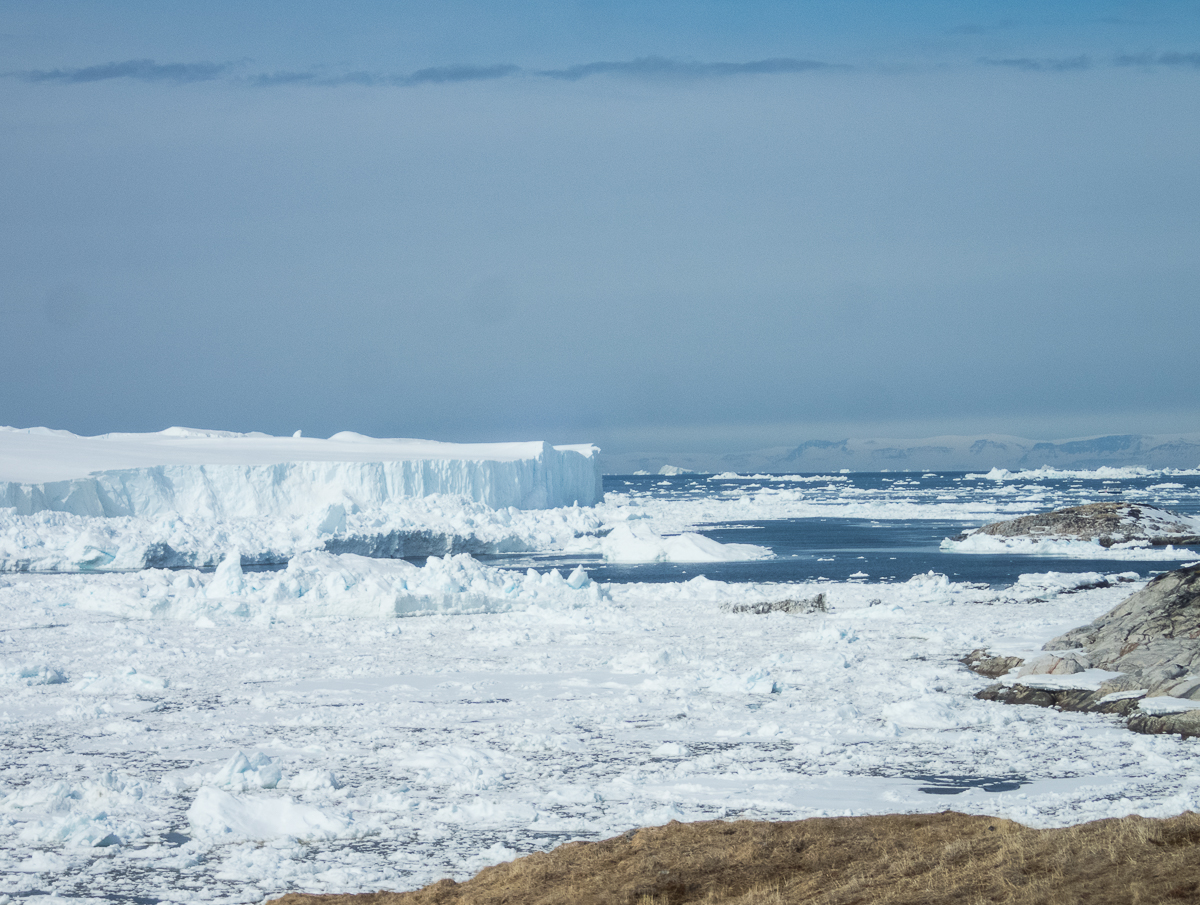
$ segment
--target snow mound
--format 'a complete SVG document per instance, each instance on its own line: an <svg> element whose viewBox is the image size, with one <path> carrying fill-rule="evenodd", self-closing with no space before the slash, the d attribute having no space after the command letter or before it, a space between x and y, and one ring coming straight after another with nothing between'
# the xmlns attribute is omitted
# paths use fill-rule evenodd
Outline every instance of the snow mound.
<svg viewBox="0 0 1200 905"><path fill-rule="evenodd" d="M276 788L282 780L282 772L272 759L261 752L257 752L251 756L239 751L218 771L210 777L205 777L205 783L224 790L234 792L241 792Z"/></svg>

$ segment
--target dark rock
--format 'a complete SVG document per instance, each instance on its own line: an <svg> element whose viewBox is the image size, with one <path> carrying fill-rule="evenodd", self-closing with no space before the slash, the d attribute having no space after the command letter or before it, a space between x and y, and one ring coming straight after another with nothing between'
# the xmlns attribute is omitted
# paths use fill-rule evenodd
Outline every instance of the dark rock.
<svg viewBox="0 0 1200 905"><path fill-rule="evenodd" d="M1146 734L1178 734L1185 738L1200 737L1200 711L1189 711L1180 713L1161 715L1151 715L1139 710L1130 715L1127 725L1131 730Z"/></svg>
<svg viewBox="0 0 1200 905"><path fill-rule="evenodd" d="M1020 685L1006 685L998 683L986 688L976 694L976 698L983 700L989 700L1009 704L1026 704L1047 707L1055 706L1055 696L1052 692Z"/></svg>
<svg viewBox="0 0 1200 905"><path fill-rule="evenodd" d="M759 602L728 605L722 608L727 612L760 615L777 612L793 615L804 615L816 613L825 613L830 612L824 592L811 598L797 599L792 598L776 601Z"/></svg>
<svg viewBox="0 0 1200 905"><path fill-rule="evenodd" d="M1113 714L1124 716L1137 711L1138 698L1126 698L1102 702L1109 692L1105 689L1094 691L1079 689L1048 689L1034 688L1019 684L1007 684L997 683L982 690L974 696L978 699L1010 704L1027 704L1037 706L1052 707L1069 712L1089 712Z"/></svg>
<svg viewBox="0 0 1200 905"><path fill-rule="evenodd" d="M1010 656L994 656L984 649L976 649L959 661L976 673L991 678L997 678L1020 666L1025 662L1022 658Z"/></svg>

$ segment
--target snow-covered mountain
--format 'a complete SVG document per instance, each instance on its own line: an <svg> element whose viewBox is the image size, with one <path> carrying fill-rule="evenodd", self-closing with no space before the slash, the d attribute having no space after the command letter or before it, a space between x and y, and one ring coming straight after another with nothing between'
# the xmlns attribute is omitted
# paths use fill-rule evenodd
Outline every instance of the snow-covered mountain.
<svg viewBox="0 0 1200 905"><path fill-rule="evenodd" d="M728 471L748 472L803 473L831 471L924 471L928 470L987 471L992 469L1079 468L1090 469L1107 466L1141 466L1151 468L1194 468L1200 465L1200 433L1145 435L1124 434L1050 441L1040 441L1005 435L944 436L918 439L873 438L869 439L809 439L793 447L780 447L736 453L648 452L603 455L601 465L606 474L631 474L638 471L657 473L664 464L699 472L718 473Z"/></svg>

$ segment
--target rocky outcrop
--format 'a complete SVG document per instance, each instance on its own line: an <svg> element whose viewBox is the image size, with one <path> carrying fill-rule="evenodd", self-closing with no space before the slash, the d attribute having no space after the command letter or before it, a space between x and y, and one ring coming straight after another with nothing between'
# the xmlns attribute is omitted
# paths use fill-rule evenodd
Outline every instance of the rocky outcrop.
<svg viewBox="0 0 1200 905"><path fill-rule="evenodd" d="M1027 661L1012 662L1017 658L989 658L985 651L975 651L962 661L979 673L995 677L1000 666L1007 662L1007 672L1017 669L1012 680L985 688L977 697L1011 703L1031 703L1071 710L1127 715L1129 727L1138 731L1180 733L1186 736L1200 735L1200 563L1161 575L1097 620L1051 640L1044 647L1047 653ZM1044 677L1073 675L1089 670L1104 670L1118 675L1107 676L1090 688L1056 687Z"/></svg>
<svg viewBox="0 0 1200 905"><path fill-rule="evenodd" d="M1116 501L1111 501L1066 508L990 524L961 536L959 541L972 534L981 534L1002 537L1059 538L1098 542L1103 547L1134 541L1145 541L1155 546L1200 544L1200 528L1193 519L1157 508Z"/></svg>
<svg viewBox="0 0 1200 905"><path fill-rule="evenodd" d="M825 593L819 593L812 598L790 598L774 601L728 604L722 606L723 611L742 614L764 615L777 612L792 615L805 615L830 612Z"/></svg>
<svg viewBox="0 0 1200 905"><path fill-rule="evenodd" d="M1019 657L1009 656L996 656L983 649L976 649L959 661L976 673L992 678L997 678L1022 665L1023 659Z"/></svg>

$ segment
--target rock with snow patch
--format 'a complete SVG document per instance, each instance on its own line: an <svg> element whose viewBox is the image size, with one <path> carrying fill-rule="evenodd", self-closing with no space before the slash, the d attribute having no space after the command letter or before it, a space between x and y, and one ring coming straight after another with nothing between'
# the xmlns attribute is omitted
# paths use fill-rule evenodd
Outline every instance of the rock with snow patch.
<svg viewBox="0 0 1200 905"><path fill-rule="evenodd" d="M1157 508L1116 501L1109 501L1060 509L990 524L962 536L985 535L1000 537L1056 538L1095 541L1105 548L1133 541L1145 541L1154 546L1200 544L1200 527L1195 519Z"/></svg>
<svg viewBox="0 0 1200 905"><path fill-rule="evenodd" d="M1063 709L1126 714L1131 728L1142 732L1162 732L1200 735L1200 563L1157 576L1145 587L1090 624L1071 630L1045 644L1046 653L1020 665L1017 681L991 686L978 694L980 698L1015 703L1038 703ZM1114 674L1094 687L1047 688L1030 680L1048 676L1067 676L1087 670L1102 670Z"/></svg>

